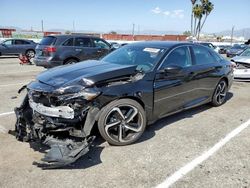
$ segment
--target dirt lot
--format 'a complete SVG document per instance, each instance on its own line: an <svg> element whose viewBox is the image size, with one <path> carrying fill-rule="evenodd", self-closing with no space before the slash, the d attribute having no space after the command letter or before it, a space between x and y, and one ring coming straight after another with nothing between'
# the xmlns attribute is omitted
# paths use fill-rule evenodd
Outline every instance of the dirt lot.
<svg viewBox="0 0 250 188"><path fill-rule="evenodd" d="M0 96L1 100L0 113L0 187L117 187L121 188L126 187L155 187L191 161L196 159L211 148L229 133L250 119L250 83L238 82L234 83L228 96L228 100L223 106L216 108L206 105L162 119L153 125L148 127L142 138L135 144L123 147L118 147L110 146L100 138L95 141L96 146L86 155L79 160L73 165L63 169L51 170L42 170L31 163L40 159L44 155L39 150L38 145L31 145L27 143L18 142L15 138L7 133L9 129L14 129L15 117L13 113L13 108L19 105L24 94L15 99L10 98L17 95L17 90L23 85L35 79L35 75L44 70L43 68L32 66L19 66L17 58L0 58ZM194 166L187 174L182 177L180 175L175 183L169 184L174 187L250 187L250 126L248 126L229 141L216 152L212 153L210 157L202 162Z"/></svg>

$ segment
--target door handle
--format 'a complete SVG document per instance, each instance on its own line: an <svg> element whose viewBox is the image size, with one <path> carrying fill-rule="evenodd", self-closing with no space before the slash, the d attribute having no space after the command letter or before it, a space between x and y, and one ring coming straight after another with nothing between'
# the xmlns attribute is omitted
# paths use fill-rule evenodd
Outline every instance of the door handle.
<svg viewBox="0 0 250 188"><path fill-rule="evenodd" d="M103 52L101 50L97 50L98 54L99 53Z"/></svg>
<svg viewBox="0 0 250 188"><path fill-rule="evenodd" d="M82 49L75 49L75 51L82 51Z"/></svg>

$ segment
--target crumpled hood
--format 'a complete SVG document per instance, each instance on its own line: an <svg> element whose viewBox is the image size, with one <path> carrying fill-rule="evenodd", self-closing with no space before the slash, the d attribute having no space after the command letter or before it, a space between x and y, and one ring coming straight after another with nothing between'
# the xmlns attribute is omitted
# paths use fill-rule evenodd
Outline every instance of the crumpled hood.
<svg viewBox="0 0 250 188"><path fill-rule="evenodd" d="M52 86L56 88L73 84L73 83L77 83L84 78L90 80L95 83L97 82L106 80L127 75L131 75L135 73L136 71L136 66L132 65L122 65L109 63L100 61L93 60L89 60L87 61L81 62L71 65L62 66L53 68L46 71L42 73L37 76L37 80L47 85Z"/></svg>
<svg viewBox="0 0 250 188"><path fill-rule="evenodd" d="M237 56L231 59L235 62L247 63L250 64L250 57L246 56Z"/></svg>

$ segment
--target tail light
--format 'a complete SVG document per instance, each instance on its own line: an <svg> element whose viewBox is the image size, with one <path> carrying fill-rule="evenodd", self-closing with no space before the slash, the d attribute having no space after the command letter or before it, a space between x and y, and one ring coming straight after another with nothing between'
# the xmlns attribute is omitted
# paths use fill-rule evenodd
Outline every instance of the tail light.
<svg viewBox="0 0 250 188"><path fill-rule="evenodd" d="M56 47L50 46L49 47L45 47L43 51L46 52L51 53L52 52L56 52Z"/></svg>

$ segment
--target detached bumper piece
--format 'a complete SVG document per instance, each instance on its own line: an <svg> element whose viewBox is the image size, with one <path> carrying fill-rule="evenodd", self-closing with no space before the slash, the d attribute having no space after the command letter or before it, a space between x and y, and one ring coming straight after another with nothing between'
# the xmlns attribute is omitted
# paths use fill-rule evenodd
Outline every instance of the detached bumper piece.
<svg viewBox="0 0 250 188"><path fill-rule="evenodd" d="M89 150L89 148L95 137L91 137L87 140L86 138L84 141L80 142L76 142L72 140L68 139L64 141L51 137L48 137L43 143L49 146L50 150L46 153L44 158L41 159L42 162L33 162L33 164L44 169L50 169L63 167L73 163L82 156L86 154Z"/></svg>
<svg viewBox="0 0 250 188"><path fill-rule="evenodd" d="M33 162L33 164L44 169L60 168L73 163L88 152L91 145L95 137L89 135L95 122L95 118L99 111L97 108L91 107L83 109L78 117L73 117L74 111L69 107L47 107L30 101L27 94L23 102L19 108L15 108L16 117L17 119L15 126L15 130L14 134L19 141L34 142L47 146L51 149L45 150L45 156L38 162ZM32 148L33 144L30 144Z"/></svg>

